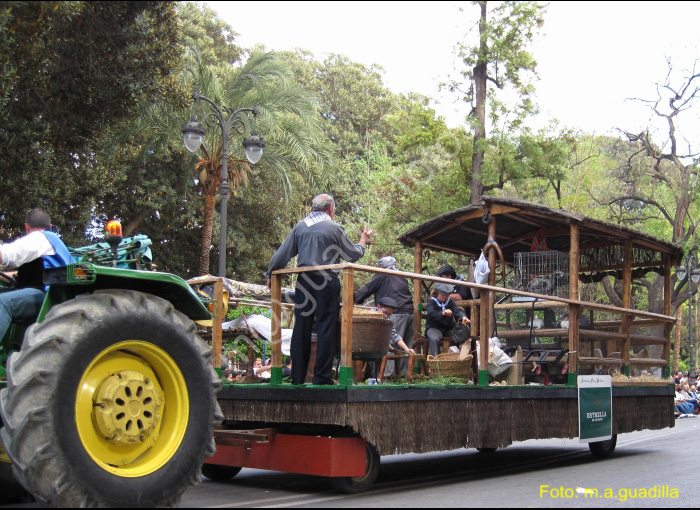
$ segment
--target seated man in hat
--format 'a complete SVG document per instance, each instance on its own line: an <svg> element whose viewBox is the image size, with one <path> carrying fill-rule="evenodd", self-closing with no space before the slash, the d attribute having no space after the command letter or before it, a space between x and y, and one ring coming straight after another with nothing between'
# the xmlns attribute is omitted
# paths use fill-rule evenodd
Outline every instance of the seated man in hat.
<svg viewBox="0 0 700 510"><path fill-rule="evenodd" d="M407 346L402 337L397 332L392 326L390 341L389 355L396 354L398 350L411 354L415 354L415 350ZM396 311L398 304L395 300L389 297L383 297L378 300L376 309L383 313L385 318L388 319ZM394 372L394 360L387 360L387 362L383 376L386 377L392 375Z"/></svg>
<svg viewBox="0 0 700 510"><path fill-rule="evenodd" d="M430 298L427 305L426 335L429 341L429 354L436 357L439 352L439 347L443 337L450 336L455 325L455 321L467 324L471 322L462 309L456 305L450 297L453 291L453 286L445 283L437 283L433 286L436 295Z"/></svg>

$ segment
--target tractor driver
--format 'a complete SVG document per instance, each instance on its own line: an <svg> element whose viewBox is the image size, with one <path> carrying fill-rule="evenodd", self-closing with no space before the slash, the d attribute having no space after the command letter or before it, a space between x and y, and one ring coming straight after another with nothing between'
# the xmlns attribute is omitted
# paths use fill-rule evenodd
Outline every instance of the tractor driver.
<svg viewBox="0 0 700 510"><path fill-rule="evenodd" d="M42 306L47 289L43 282L43 272L45 268L60 267L68 265L72 260L70 253L57 234L51 231L51 224L49 215L41 209L33 209L25 215L25 229L26 235L11 243L0 246L0 262L4 265L18 268L12 288L0 288L0 340L4 337L13 319L32 319L37 316Z"/></svg>

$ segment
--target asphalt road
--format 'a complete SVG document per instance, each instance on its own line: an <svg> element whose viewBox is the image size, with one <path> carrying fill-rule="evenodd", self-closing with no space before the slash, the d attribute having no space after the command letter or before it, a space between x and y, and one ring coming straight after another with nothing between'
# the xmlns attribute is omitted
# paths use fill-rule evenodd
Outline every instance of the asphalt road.
<svg viewBox="0 0 700 510"><path fill-rule="evenodd" d="M187 489L181 506L196 508L253 507L336 507L564 507L667 507L696 508L698 500L696 480L700 426L699 418L676 420L676 428L623 434L619 437L615 456L606 460L597 460L590 454L586 445L574 440L532 440L518 443L489 454L468 450L418 455L414 454L383 457L378 480L372 489L357 496L335 493L324 478L248 469L243 469L238 476L227 482L216 482L206 479L199 486ZM587 490L597 490L598 498L586 494ZM26 504L18 507L31 508L40 505Z"/></svg>
<svg viewBox="0 0 700 510"><path fill-rule="evenodd" d="M203 508L240 507L510 507L697 507L696 466L700 441L700 418L676 420L676 428L620 435L614 457L606 460L594 459L586 445L574 440L534 440L518 443L490 454L467 450L421 455L402 455L383 457L378 480L373 489L360 495L344 495L333 491L325 479L314 477L245 469L234 479L224 483L207 480L185 492L182 506ZM594 497L587 489L597 489L599 498Z"/></svg>

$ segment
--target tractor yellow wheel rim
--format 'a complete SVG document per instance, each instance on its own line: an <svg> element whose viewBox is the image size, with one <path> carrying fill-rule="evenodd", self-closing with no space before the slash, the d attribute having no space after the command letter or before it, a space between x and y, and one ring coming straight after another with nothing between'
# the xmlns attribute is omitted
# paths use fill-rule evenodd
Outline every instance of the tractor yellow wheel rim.
<svg viewBox="0 0 700 510"><path fill-rule="evenodd" d="M106 349L93 359L81 378L76 397L75 418L80 441L91 458L106 471L122 477L140 477L155 472L169 461L182 443L187 428L189 413L189 401L187 387L179 367L169 354L149 342L133 340L118 343Z"/></svg>
<svg viewBox="0 0 700 510"><path fill-rule="evenodd" d="M5 463L12 463L11 460L5 451L1 443L0 445L0 462Z"/></svg>

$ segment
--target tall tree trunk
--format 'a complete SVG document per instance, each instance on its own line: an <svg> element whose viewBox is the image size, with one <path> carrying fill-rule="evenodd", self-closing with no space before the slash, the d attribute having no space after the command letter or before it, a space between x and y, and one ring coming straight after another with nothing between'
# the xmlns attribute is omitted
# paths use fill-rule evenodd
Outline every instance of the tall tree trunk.
<svg viewBox="0 0 700 510"><path fill-rule="evenodd" d="M677 312L677 319L675 329L674 351L673 372L674 374L678 372L679 366L681 343L682 309L679 305Z"/></svg>
<svg viewBox="0 0 700 510"><path fill-rule="evenodd" d="M199 273L202 276L209 274L210 258L212 240L213 220L215 211L216 195L205 195L204 215L203 224L202 239L200 256Z"/></svg>
<svg viewBox="0 0 700 510"><path fill-rule="evenodd" d="M133 232L137 229L142 221L150 214L153 212L149 210L150 211L145 211L141 213L135 217L131 219L127 225L123 227L123 235L125 238L131 236Z"/></svg>
<svg viewBox="0 0 700 510"><path fill-rule="evenodd" d="M483 192L482 169L482 165L484 158L484 150L482 141L485 137L485 111L486 103L487 63L486 14L487 1L480 2L481 12L479 27L480 43L479 60L474 69L474 76L476 103L475 107L476 119L474 131L471 190L470 203L476 203L480 198Z"/></svg>

